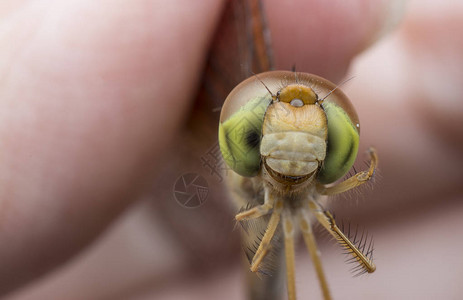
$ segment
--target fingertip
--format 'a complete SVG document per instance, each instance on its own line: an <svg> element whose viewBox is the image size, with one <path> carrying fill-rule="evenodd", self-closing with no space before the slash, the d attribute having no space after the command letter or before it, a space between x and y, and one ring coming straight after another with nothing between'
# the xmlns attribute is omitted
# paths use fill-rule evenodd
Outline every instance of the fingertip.
<svg viewBox="0 0 463 300"><path fill-rule="evenodd" d="M316 74L327 78L335 82L340 80L347 70L351 61L355 56L387 33L397 24L404 9L403 1L370 1L360 0L347 2L343 1L282 1L266 0L265 5L270 29L272 33L272 42L275 54L277 68L284 69L290 69L295 63L297 70Z"/></svg>

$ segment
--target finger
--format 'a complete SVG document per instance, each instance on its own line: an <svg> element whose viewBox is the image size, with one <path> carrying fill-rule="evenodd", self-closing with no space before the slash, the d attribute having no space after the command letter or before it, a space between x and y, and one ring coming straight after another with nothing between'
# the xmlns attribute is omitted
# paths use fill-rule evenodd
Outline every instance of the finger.
<svg viewBox="0 0 463 300"><path fill-rule="evenodd" d="M367 214L384 217L389 220L391 216L400 216L396 213L414 210L418 207L429 210L435 205L453 205L443 199L454 201L455 197L448 197L461 194L461 183L463 179L462 164L463 134L463 107L461 102L463 61L460 54L463 47L462 38L452 38L461 26L462 10L446 6L434 6L430 9L418 4L410 7L410 11L399 30L379 47L371 51L355 64L352 73L357 77L346 89L347 93L355 102L361 121L361 150L373 144L378 150L379 162L379 176L373 191L365 191L365 200L361 205ZM355 218L353 206L349 205L347 214ZM361 152L360 161L367 157Z"/></svg>
<svg viewBox="0 0 463 300"><path fill-rule="evenodd" d="M2 12L0 54L2 58L0 97L0 134L2 167L0 171L0 265L1 294L24 283L64 261L89 242L140 193L163 149L179 125L188 107L192 92L221 6L220 1L204 1L200 3L188 1L140 1L99 1L68 1L59 3L48 1L22 2L13 3Z"/></svg>
<svg viewBox="0 0 463 300"><path fill-rule="evenodd" d="M272 35L272 40L277 64L277 68L289 70L295 64L297 70L316 74L336 82L340 80L345 73L350 63L351 59L393 28L398 22L403 12L403 5L401 1L352 1L348 2L336 0L328 1L280 1L268 0L264 2Z"/></svg>

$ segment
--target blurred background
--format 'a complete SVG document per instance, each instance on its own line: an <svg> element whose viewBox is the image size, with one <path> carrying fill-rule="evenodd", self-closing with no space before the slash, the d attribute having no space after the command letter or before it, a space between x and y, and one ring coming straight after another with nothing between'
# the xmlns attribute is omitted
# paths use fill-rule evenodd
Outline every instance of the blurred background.
<svg viewBox="0 0 463 300"><path fill-rule="evenodd" d="M294 63L299 71L314 73L339 83L344 77L356 76L342 87L357 109L361 122L361 146L357 163L360 169L367 157L364 152L371 144L377 148L380 160L379 171L374 184L355 193L330 199L331 209L337 216L365 228L374 236L376 273L353 279L340 248L331 241L320 239L320 251L334 299L461 299L463 294L461 282L463 275L463 241L460 231L463 227L463 32L463 3L459 1L417 1L382 1L390 11L390 22L366 44L350 65L340 65L341 71L324 74L323 63L304 60L296 51L286 59L278 54L284 50L276 36L286 28L272 28L272 21L280 12L271 11L270 0L264 3L271 32L277 69L290 69ZM166 161L150 192L122 215L97 241L62 267L4 299L243 299L245 288L238 233L234 228L234 212L222 188L224 178L204 162L215 163L216 130L221 98L208 103L201 93L181 135L166 154ZM307 252L301 243L297 253L297 292L300 299L322 299L318 283ZM183 189L175 183L187 174L196 174L204 177L205 196L196 204L187 205L174 192ZM316 22L336 23L328 18L335 5L327 8L325 18L314 17ZM380 9L364 3L365 9ZM301 44L312 40L302 39ZM243 79L240 73L235 80ZM215 68L225 67L218 63ZM220 90L214 86L210 90Z"/></svg>

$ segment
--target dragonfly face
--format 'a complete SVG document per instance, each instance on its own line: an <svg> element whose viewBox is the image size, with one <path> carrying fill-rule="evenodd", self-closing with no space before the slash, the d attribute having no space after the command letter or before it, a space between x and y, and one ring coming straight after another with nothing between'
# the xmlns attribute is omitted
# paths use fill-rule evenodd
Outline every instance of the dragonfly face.
<svg viewBox="0 0 463 300"><path fill-rule="evenodd" d="M357 155L359 139L359 122L356 112L347 97L332 83L315 75L282 71L268 72L249 78L236 87L227 98L223 106L219 128L219 141L223 155L228 166L242 176L252 177L258 174L262 166L267 170L271 177L279 182L300 183L315 176L318 181L325 184L333 182L345 175L352 166ZM324 100L319 95L327 96Z"/></svg>
<svg viewBox="0 0 463 300"><path fill-rule="evenodd" d="M239 84L228 96L222 108L219 126L219 145L225 161L234 172L229 178L232 196L237 203L244 207L235 219L241 223L252 221L254 225L246 227L247 249L253 249L248 245L258 244L249 254L251 271L265 273L265 258L277 248L274 236L283 235L287 271L288 299L295 299L294 261L294 238L297 226L301 231L317 272L325 299L331 298L322 269L311 227L312 214L352 257L357 264L359 272L373 272L376 268L372 261L372 239L354 237L352 241L338 228L332 215L318 203L319 195L331 195L344 192L366 182L373 176L377 161L375 151L370 149L372 163L368 171L361 172L341 183L333 183L346 174L356 159L359 140L359 121L354 109L347 97L332 83L315 75L283 71L272 71L253 76ZM250 232L249 228L264 232L261 236L255 232Z"/></svg>

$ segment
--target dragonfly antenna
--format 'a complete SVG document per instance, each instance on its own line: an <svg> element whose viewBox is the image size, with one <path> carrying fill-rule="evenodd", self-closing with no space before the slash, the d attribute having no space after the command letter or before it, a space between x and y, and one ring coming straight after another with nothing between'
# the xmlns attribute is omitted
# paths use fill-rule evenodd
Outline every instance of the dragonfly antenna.
<svg viewBox="0 0 463 300"><path fill-rule="evenodd" d="M341 86L343 85L355 77L356 76L353 76L343 81L339 84L333 89L325 96L320 100L319 99L319 103L321 103L337 89Z"/></svg>
<svg viewBox="0 0 463 300"><path fill-rule="evenodd" d="M294 74L296 83L299 84L299 81L298 76L296 71L296 67L295 63L292 67L292 71Z"/></svg>
<svg viewBox="0 0 463 300"><path fill-rule="evenodd" d="M270 90L264 82L259 78L257 74L255 74L252 70L251 72L263 85L267 90L272 97L274 98L275 96Z"/></svg>

